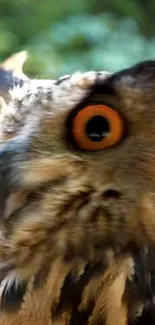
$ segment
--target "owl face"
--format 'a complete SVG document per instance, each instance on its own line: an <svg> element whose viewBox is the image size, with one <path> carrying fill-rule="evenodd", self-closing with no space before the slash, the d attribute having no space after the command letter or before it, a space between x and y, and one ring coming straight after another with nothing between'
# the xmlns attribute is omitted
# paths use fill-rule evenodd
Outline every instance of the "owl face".
<svg viewBox="0 0 155 325"><path fill-rule="evenodd" d="M11 92L12 100L4 109L1 115L1 126L3 143L0 152L0 198L1 220L0 265L2 273L8 274L4 284L17 278L27 281L30 276L38 274L43 267L61 257L63 263L79 263L104 261L108 264L111 260L107 252L111 251L113 256L127 253L130 245L136 247L155 246L155 150L155 91L155 62L144 62L129 69L113 74L92 72L86 73L79 73L56 80L46 82L41 86L32 81L27 81L21 89L16 88Z"/></svg>

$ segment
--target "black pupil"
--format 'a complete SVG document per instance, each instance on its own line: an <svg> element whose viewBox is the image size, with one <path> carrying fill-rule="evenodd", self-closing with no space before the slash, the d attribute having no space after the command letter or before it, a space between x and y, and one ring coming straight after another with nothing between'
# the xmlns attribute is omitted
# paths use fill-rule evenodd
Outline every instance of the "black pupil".
<svg viewBox="0 0 155 325"><path fill-rule="evenodd" d="M85 129L87 135L90 140L94 142L98 142L102 140L109 135L110 131L109 130L109 124L107 120L107 119L102 116L98 115L97 115L93 117L88 121L88 122Z"/></svg>

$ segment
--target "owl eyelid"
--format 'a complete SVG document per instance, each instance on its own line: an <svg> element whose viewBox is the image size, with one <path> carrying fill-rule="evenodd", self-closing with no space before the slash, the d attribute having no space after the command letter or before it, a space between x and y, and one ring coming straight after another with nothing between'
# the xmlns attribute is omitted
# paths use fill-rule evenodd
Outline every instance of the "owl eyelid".
<svg viewBox="0 0 155 325"><path fill-rule="evenodd" d="M79 149L91 151L96 151L106 149L111 147L117 144L121 139L123 135L123 119L121 115L114 109L109 106L97 103L97 104L90 103L89 105L82 105L81 109L77 110L72 116L71 123L71 135L75 143Z"/></svg>

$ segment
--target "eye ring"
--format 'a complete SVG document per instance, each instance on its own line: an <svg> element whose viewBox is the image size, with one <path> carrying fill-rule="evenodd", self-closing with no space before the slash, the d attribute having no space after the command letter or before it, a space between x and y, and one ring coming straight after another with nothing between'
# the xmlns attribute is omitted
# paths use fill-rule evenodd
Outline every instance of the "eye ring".
<svg viewBox="0 0 155 325"><path fill-rule="evenodd" d="M113 146L117 144L121 139L123 135L123 119L121 115L117 111L110 107L102 104L95 105L90 105L85 107L77 112L72 121L72 135L76 144L79 148L83 150L94 151L102 150Z"/></svg>

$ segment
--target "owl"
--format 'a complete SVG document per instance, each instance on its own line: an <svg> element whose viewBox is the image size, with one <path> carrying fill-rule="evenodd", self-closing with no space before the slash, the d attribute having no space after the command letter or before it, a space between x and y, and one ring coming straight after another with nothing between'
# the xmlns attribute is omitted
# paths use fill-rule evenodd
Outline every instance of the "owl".
<svg viewBox="0 0 155 325"><path fill-rule="evenodd" d="M9 92L10 100L2 106L0 120L0 279L0 325L98 325L155 324L155 284L154 280L155 262L155 119L155 61L145 61L125 70L113 73L91 71L64 76L56 80L32 80L28 78L20 85L16 84Z"/></svg>

